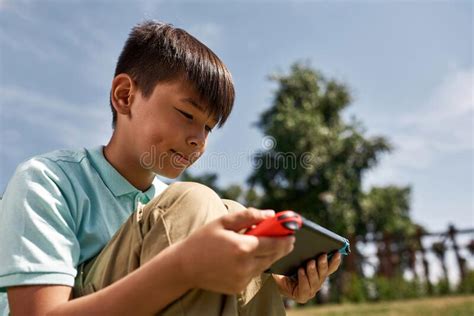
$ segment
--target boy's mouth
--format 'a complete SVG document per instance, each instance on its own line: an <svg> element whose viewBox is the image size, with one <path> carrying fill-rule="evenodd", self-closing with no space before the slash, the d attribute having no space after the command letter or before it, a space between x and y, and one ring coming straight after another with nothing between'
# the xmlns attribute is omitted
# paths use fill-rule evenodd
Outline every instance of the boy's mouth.
<svg viewBox="0 0 474 316"><path fill-rule="evenodd" d="M190 159L187 157L179 153L173 149L171 149L171 152L175 155L176 159L175 161L181 164L185 165L189 165L190 163Z"/></svg>

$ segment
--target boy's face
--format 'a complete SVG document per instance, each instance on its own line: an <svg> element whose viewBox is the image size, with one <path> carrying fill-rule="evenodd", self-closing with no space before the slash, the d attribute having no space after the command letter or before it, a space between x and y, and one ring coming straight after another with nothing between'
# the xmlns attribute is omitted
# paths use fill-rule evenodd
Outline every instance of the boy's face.
<svg viewBox="0 0 474 316"><path fill-rule="evenodd" d="M204 153L208 135L218 122L207 114L208 104L201 100L193 87L183 79L170 82L158 83L150 96L146 98L137 90L130 107L130 115L126 117L124 126L126 126L130 149L134 151L134 159L138 159L142 168L150 170L165 177L174 178L178 176Z"/></svg>

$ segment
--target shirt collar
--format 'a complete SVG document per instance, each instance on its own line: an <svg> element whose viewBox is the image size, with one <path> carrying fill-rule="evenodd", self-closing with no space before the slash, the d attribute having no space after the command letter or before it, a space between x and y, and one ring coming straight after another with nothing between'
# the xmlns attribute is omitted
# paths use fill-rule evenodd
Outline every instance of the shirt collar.
<svg viewBox="0 0 474 316"><path fill-rule="evenodd" d="M111 191L116 197L132 193L137 193L142 192L135 187L125 178L108 162L103 153L103 146L99 146L89 150L85 149L88 153L90 160L102 179L105 184ZM155 187L153 183L147 191L143 192L150 201L155 195ZM156 177L154 183L157 179Z"/></svg>

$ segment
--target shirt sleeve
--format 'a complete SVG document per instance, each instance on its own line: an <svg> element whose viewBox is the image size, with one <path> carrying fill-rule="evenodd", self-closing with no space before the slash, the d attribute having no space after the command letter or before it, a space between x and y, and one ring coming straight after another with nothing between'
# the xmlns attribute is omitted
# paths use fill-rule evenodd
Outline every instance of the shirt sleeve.
<svg viewBox="0 0 474 316"><path fill-rule="evenodd" d="M72 187L66 175L57 163L46 159L35 158L20 165L9 183L3 197L0 212L0 292L5 292L7 287L18 285L27 285L52 284L73 286L80 252L79 244L75 233L76 227L71 208L74 200Z"/></svg>

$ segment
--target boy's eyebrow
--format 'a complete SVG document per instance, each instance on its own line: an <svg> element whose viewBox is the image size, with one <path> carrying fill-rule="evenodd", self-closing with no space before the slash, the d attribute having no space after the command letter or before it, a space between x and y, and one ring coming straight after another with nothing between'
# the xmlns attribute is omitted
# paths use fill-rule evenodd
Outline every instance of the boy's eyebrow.
<svg viewBox="0 0 474 316"><path fill-rule="evenodd" d="M191 98L187 97L189 98L184 98L179 101L184 102L185 102L189 103L198 109L203 112L205 112L202 106L200 105L195 101Z"/></svg>

